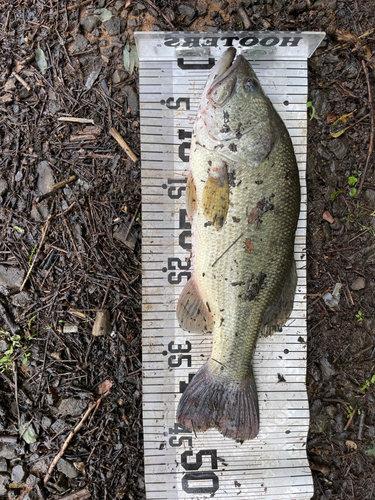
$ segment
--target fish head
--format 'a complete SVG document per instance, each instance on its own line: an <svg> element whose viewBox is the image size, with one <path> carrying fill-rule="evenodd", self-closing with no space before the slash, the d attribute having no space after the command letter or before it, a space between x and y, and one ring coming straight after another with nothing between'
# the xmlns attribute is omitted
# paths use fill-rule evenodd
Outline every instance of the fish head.
<svg viewBox="0 0 375 500"><path fill-rule="evenodd" d="M236 48L230 47L223 55L212 70L203 93L201 100L195 132L198 142L208 149L217 151L225 157L248 164L249 160L260 161L268 155L276 137L274 123L278 121L278 116L271 103L265 94L255 73L249 62L241 54L236 57Z"/></svg>

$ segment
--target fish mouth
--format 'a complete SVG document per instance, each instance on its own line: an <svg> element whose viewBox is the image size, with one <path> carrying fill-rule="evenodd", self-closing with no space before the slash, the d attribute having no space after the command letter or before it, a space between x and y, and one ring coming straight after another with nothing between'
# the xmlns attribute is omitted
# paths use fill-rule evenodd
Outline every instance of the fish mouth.
<svg viewBox="0 0 375 500"><path fill-rule="evenodd" d="M237 78L235 74L241 65L244 59L241 55L236 56L236 50L234 47L230 47L222 56L217 63L208 82L206 93L207 97L215 107L222 106L230 99L234 92ZM226 86L227 90L227 94L224 100L220 99L220 103L213 97L220 86Z"/></svg>

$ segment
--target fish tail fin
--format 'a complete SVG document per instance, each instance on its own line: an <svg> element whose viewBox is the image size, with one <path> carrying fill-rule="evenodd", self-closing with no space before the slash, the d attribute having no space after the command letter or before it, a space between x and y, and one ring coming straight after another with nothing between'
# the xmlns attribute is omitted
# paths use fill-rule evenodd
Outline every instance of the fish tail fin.
<svg viewBox="0 0 375 500"><path fill-rule="evenodd" d="M256 437L259 431L259 411L257 391L254 376L251 369L248 374L241 382L229 381L222 378L211 369L209 360L196 374L183 393L177 411L177 421L194 432L201 432L213 427L217 428L221 434L238 441L244 441Z"/></svg>

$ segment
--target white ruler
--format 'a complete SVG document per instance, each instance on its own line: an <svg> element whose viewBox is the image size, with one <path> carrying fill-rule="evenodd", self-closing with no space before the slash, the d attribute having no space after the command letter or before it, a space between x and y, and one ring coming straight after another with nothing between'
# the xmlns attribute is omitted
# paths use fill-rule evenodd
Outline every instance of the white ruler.
<svg viewBox="0 0 375 500"><path fill-rule="evenodd" d="M309 423L309 413L305 383L306 361L306 268L305 251L306 229L306 183L305 179L307 138L307 60L324 37L324 33L243 32L233 33L144 33L136 33L140 65L140 87L142 174L143 272L143 411L146 491L148 500L181 500L226 499L309 500L313 494L313 485L306 455L306 441ZM201 94L211 67L230 44L249 59L264 89L287 126L293 142L300 172L302 191L301 212L295 242L298 282L293 312L282 332L258 341L253 364L259 394L260 414L260 433L256 439L240 444L224 437L214 429L195 435L176 423L175 416L180 396L189 381L210 354L212 337L189 333L180 330L175 313L176 301L191 271L188 259L191 246L191 230L185 207L185 192L191 135Z"/></svg>

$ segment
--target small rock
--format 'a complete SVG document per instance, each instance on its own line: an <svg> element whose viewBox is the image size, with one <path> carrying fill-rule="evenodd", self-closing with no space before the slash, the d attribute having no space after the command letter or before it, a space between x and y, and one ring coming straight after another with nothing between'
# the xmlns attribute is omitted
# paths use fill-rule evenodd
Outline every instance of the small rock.
<svg viewBox="0 0 375 500"><path fill-rule="evenodd" d="M161 27L157 24L152 24L152 30L155 31L162 31Z"/></svg>
<svg viewBox="0 0 375 500"><path fill-rule="evenodd" d="M20 170L16 173L14 180L16 181L14 182L20 182L22 180L23 176L23 172L24 171Z"/></svg>
<svg viewBox="0 0 375 500"><path fill-rule="evenodd" d="M127 227L129 227L124 224L122 224L114 231L113 236L117 239L123 243L132 250L134 250L137 240L137 232L131 230L126 239L126 236L128 232Z"/></svg>
<svg viewBox="0 0 375 500"><path fill-rule="evenodd" d="M18 291L22 284L25 276L25 271L19 268L0 265L0 285L6 288L12 293Z"/></svg>
<svg viewBox="0 0 375 500"><path fill-rule="evenodd" d="M85 50L87 47L89 43L87 39L81 34L77 34L72 50L74 54L76 52L81 52Z"/></svg>
<svg viewBox="0 0 375 500"><path fill-rule="evenodd" d="M92 15L86 15L82 20L80 24L84 30L90 33L100 24L100 21L96 16Z"/></svg>
<svg viewBox="0 0 375 500"><path fill-rule="evenodd" d="M31 302L32 298L29 292L25 291L23 291L19 293L12 296L11 300L12 304L16 307L23 308L27 307Z"/></svg>
<svg viewBox="0 0 375 500"><path fill-rule="evenodd" d="M6 496L7 494L9 483L9 475L4 473L0 473L0 496Z"/></svg>
<svg viewBox="0 0 375 500"><path fill-rule="evenodd" d="M108 35L113 36L119 35L121 31L121 23L119 17L117 17L113 16L112 18L102 24L103 28L104 28Z"/></svg>
<svg viewBox="0 0 375 500"><path fill-rule="evenodd" d="M198 16L202 17L207 15L208 9L207 5L202 2L197 2L197 10ZM243 2L242 3L243 5Z"/></svg>
<svg viewBox="0 0 375 500"><path fill-rule="evenodd" d="M21 484L25 476L25 472L24 468L22 464L19 464L12 468L11 477L12 482L17 484Z"/></svg>
<svg viewBox="0 0 375 500"><path fill-rule="evenodd" d="M4 86L4 91L7 92L12 92L12 91L16 90L16 79L14 78L9 78L6 82Z"/></svg>
<svg viewBox="0 0 375 500"><path fill-rule="evenodd" d="M50 458L43 457L39 458L37 454L30 456L31 468L31 471L38 474L46 474L49 468L51 462ZM31 461L32 457L35 461ZM34 458L38 457L36 460Z"/></svg>
<svg viewBox="0 0 375 500"><path fill-rule="evenodd" d="M332 224L331 225L331 229L335 231L339 231L343 226L341 222L338 218L334 218L334 220Z"/></svg>
<svg viewBox="0 0 375 500"><path fill-rule="evenodd" d="M0 443L0 458L4 458L8 460L11 460L15 458L18 458L25 453L24 447L24 443L18 444L16 440L13 442L6 442Z"/></svg>
<svg viewBox="0 0 375 500"><path fill-rule="evenodd" d="M194 8L193 8L189 5L184 4L180 4L178 7L180 15L185 17L184 18L184 23L188 25L191 23L194 17L196 12Z"/></svg>
<svg viewBox="0 0 375 500"><path fill-rule="evenodd" d="M320 366L322 374L324 380L327 381L333 377L336 373L337 371L335 367L331 364L327 358L321 358L319 361Z"/></svg>
<svg viewBox="0 0 375 500"><path fill-rule="evenodd" d="M34 486L38 483L39 479L35 475L31 474L30 474L26 480L26 485L29 486Z"/></svg>
<svg viewBox="0 0 375 500"><path fill-rule="evenodd" d="M343 137L339 137L339 138L332 139L334 140L328 142L328 147L332 153L336 156L337 159L341 160L345 157L347 153L349 148L347 139Z"/></svg>
<svg viewBox="0 0 375 500"><path fill-rule="evenodd" d="M42 416L41 424L44 429L48 429L51 425L52 424L52 420L49 418L45 416L43 418Z"/></svg>
<svg viewBox="0 0 375 500"><path fill-rule="evenodd" d="M1 458L0 461L0 472L7 472L7 462L5 458Z"/></svg>
<svg viewBox="0 0 375 500"><path fill-rule="evenodd" d="M61 419L57 419L51 426L52 431L57 434L61 432L65 428L67 427L65 422Z"/></svg>
<svg viewBox="0 0 375 500"><path fill-rule="evenodd" d="M83 411L87 408L88 403L84 400L78 399L71 397L72 398L65 399L61 401L59 408L59 413L62 415L66 415L77 416L81 415Z"/></svg>
<svg viewBox="0 0 375 500"><path fill-rule="evenodd" d="M8 183L6 179L4 178L0 178L0 196L3 196L7 193L8 189Z"/></svg>
<svg viewBox="0 0 375 500"><path fill-rule="evenodd" d="M351 289L355 291L357 291L365 288L366 285L365 280L363 277L358 277L358 278L354 280L351 284Z"/></svg>
<svg viewBox="0 0 375 500"><path fill-rule="evenodd" d="M138 96L132 86L126 86L125 85L124 90L127 95L128 99L128 105L130 109L130 112L132 116L136 116L138 114L139 106Z"/></svg>
<svg viewBox="0 0 375 500"><path fill-rule="evenodd" d="M9 344L4 340L0 340L0 353L2 353L6 351L9 347Z"/></svg>
<svg viewBox="0 0 375 500"><path fill-rule="evenodd" d="M42 202L32 208L30 215L31 215L32 219L39 222L44 221L48 218L49 212L48 206L46 201L42 201Z"/></svg>
<svg viewBox="0 0 375 500"><path fill-rule="evenodd" d="M374 204L375 204L375 190L369 189L368 188L365 192L365 196L367 200ZM1 190L0 193L1 195Z"/></svg>
<svg viewBox="0 0 375 500"><path fill-rule="evenodd" d="M324 121L325 121L332 108L328 94L324 91L317 89L311 91L311 100L314 107L318 116Z"/></svg>
<svg viewBox="0 0 375 500"><path fill-rule="evenodd" d="M61 472L66 476L70 478L74 478L78 476L78 472L70 461L63 459L65 458L60 458L60 459L57 463L57 469Z"/></svg>
<svg viewBox="0 0 375 500"><path fill-rule="evenodd" d="M125 80L129 75L126 71L116 69L112 75L112 80L113 84L117 84Z"/></svg>
<svg viewBox="0 0 375 500"><path fill-rule="evenodd" d="M55 184L55 180L51 169L47 161L42 161L37 165L38 180L37 184L38 194L42 195L51 191L54 184Z"/></svg>
<svg viewBox="0 0 375 500"><path fill-rule="evenodd" d="M101 310L97 311L95 322L93 326L92 334L95 336L108 335L111 333L110 313L108 309L103 309L105 310Z"/></svg>
<svg viewBox="0 0 375 500"><path fill-rule="evenodd" d="M115 9L116 7L117 11L119 11L124 7L125 3L125 1L123 0L117 0L115 4Z"/></svg>

